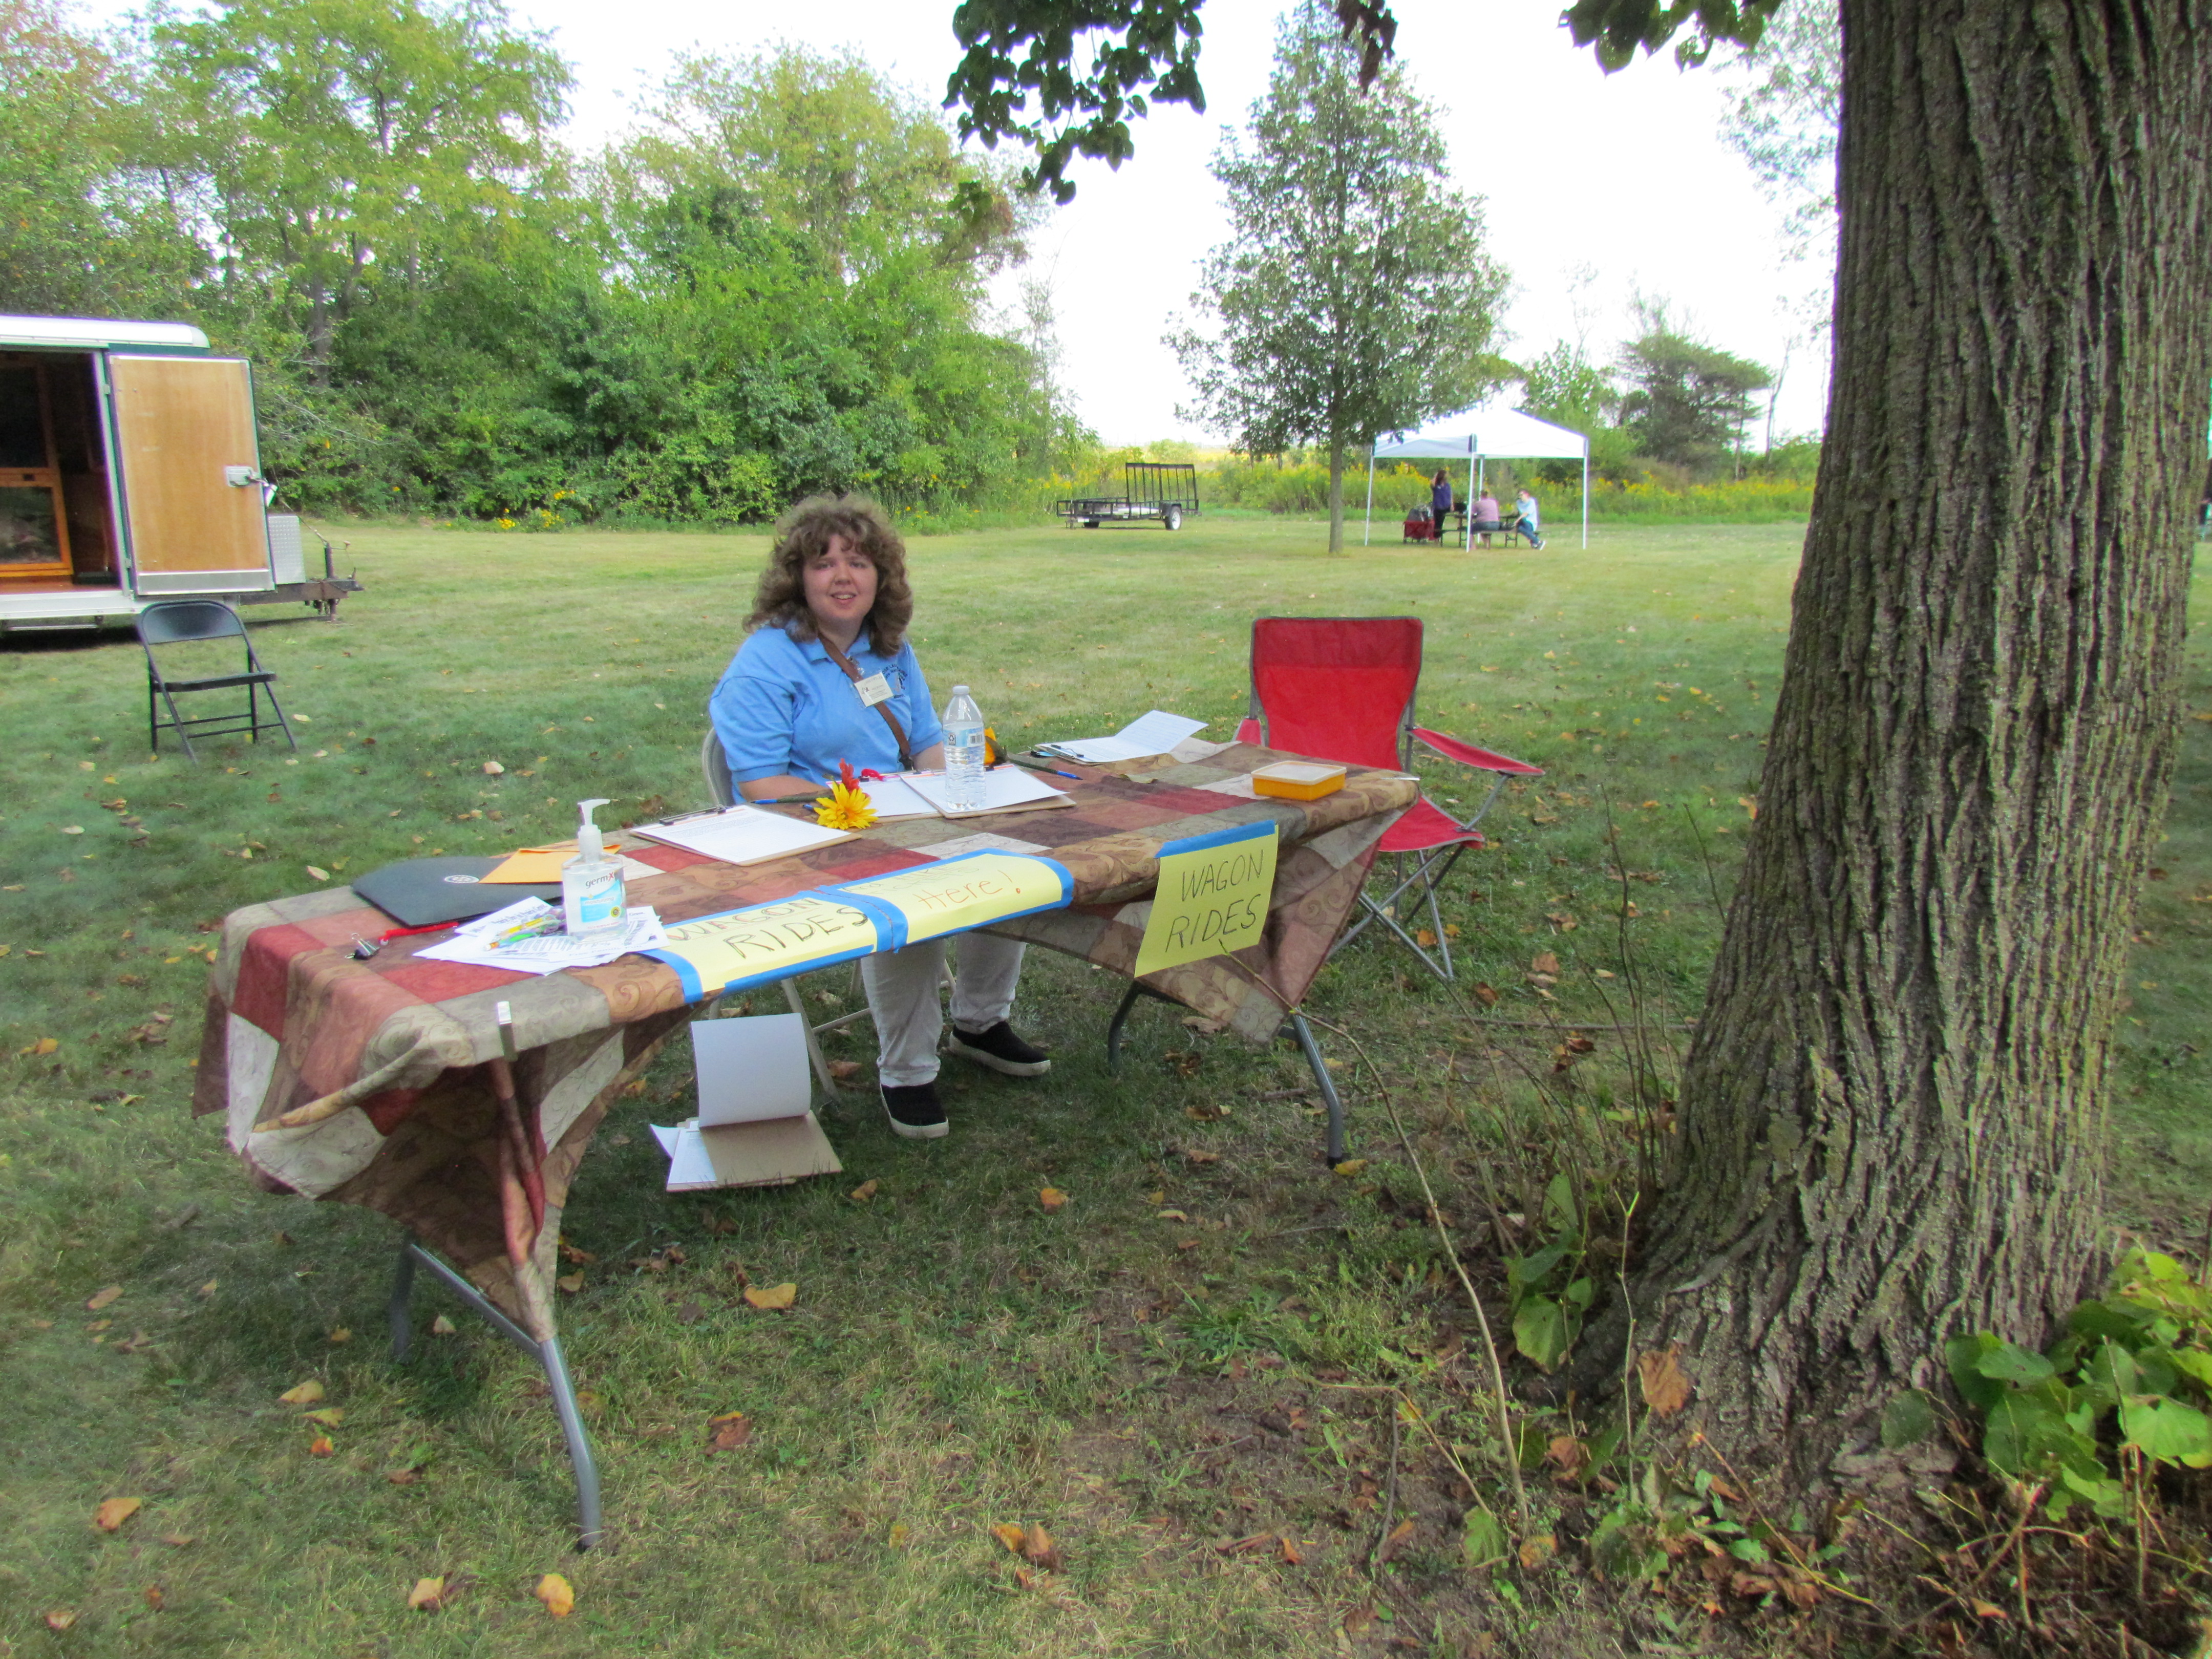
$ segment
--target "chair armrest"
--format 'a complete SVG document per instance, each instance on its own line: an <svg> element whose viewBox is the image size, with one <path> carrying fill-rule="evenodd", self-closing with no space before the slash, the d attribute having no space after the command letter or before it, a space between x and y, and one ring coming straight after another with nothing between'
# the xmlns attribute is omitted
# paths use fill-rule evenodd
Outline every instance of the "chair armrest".
<svg viewBox="0 0 2212 1659"><path fill-rule="evenodd" d="M1237 743L1258 745L1262 742L1261 724L1256 717L1248 716L1237 727L1235 739Z"/></svg>
<svg viewBox="0 0 2212 1659"><path fill-rule="evenodd" d="M1411 732L1413 738L1439 755L1469 766L1508 775L1543 776L1545 769L1504 755L1476 747L1427 728L1413 727Z"/></svg>

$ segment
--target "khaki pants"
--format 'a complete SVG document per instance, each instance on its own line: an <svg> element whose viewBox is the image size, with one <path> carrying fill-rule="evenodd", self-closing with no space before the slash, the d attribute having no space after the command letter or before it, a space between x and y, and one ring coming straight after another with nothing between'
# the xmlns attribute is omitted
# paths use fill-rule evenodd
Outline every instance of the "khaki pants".
<svg viewBox="0 0 2212 1659"><path fill-rule="evenodd" d="M939 939L862 958L862 975L878 1038L878 1082L888 1086L910 1086L933 1081L939 1073L943 1016L939 991L948 939ZM957 1029L980 1032L1009 1018L1025 949L1024 943L971 932L957 935L952 1017Z"/></svg>

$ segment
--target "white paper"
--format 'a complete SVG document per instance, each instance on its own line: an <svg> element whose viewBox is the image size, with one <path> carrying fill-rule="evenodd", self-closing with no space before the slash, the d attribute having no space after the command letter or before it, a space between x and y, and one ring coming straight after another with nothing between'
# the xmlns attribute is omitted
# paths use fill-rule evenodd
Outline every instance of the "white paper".
<svg viewBox="0 0 2212 1659"><path fill-rule="evenodd" d="M811 1107L811 1083L804 1018L795 1013L695 1021L691 1025L701 1127L799 1116Z"/></svg>
<svg viewBox="0 0 2212 1659"><path fill-rule="evenodd" d="M668 938L655 910L652 907L629 906L623 927L576 938L560 932L532 935L495 948L490 940L507 926L528 919L531 909L550 912L552 908L532 897L464 926L448 940L416 953L416 958L451 962L541 975L566 969L602 965L628 953L665 947Z"/></svg>
<svg viewBox="0 0 2212 1659"><path fill-rule="evenodd" d="M948 817L976 815L1038 800L1059 801L1066 799L1066 792L1053 787L1040 775L1023 768L1008 765L985 771L981 781L981 805L969 809L955 809L948 803L949 783L942 773L908 774L908 781L916 793L939 811Z"/></svg>
<svg viewBox="0 0 2212 1659"><path fill-rule="evenodd" d="M693 1119L674 1127L651 1126L671 1162L665 1185L672 1190L680 1187L714 1186L718 1177L700 1133L698 1120Z"/></svg>
<svg viewBox="0 0 2212 1659"><path fill-rule="evenodd" d="M635 833L734 865L760 862L848 838L848 832L741 804L716 812L671 822L636 826Z"/></svg>
<svg viewBox="0 0 2212 1659"><path fill-rule="evenodd" d="M1255 799L1258 799L1252 773L1194 786L1198 789L1237 798Z"/></svg>
<svg viewBox="0 0 2212 1659"><path fill-rule="evenodd" d="M1155 709L1129 723L1113 737L1068 741L1039 746L1037 753L1063 755L1088 764L1104 764L1169 754L1176 745L1205 728L1206 722Z"/></svg>
<svg viewBox="0 0 2212 1659"><path fill-rule="evenodd" d="M863 779L861 786L872 803L878 822L939 816L938 808L911 786L910 775L902 774L874 780Z"/></svg>
<svg viewBox="0 0 2212 1659"><path fill-rule="evenodd" d="M946 859L981 851L998 851L1021 854L1039 854L1048 850L1042 845L1009 836L985 832L909 849L933 859Z"/></svg>

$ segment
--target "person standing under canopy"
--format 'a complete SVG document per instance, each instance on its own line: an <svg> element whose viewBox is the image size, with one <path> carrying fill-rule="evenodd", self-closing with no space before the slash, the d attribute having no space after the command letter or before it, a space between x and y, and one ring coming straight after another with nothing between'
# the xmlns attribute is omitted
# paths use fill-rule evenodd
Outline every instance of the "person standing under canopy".
<svg viewBox="0 0 2212 1659"><path fill-rule="evenodd" d="M944 768L942 728L906 631L915 610L902 541L880 507L864 498L818 496L801 502L779 522L744 641L710 696L709 711L739 795L752 801L823 792L842 762L883 773ZM878 1082L892 1130L908 1138L941 1138L950 1127L935 1086L944 1017L939 997L945 940L939 939L861 958L862 975L878 1038ZM1006 1075L1036 1076L1050 1070L1048 1054L1018 1037L1009 1024L1024 945L972 931L959 937L950 1049Z"/></svg>
<svg viewBox="0 0 2212 1659"><path fill-rule="evenodd" d="M1438 468L1431 482L1431 515L1436 539L1441 544L1448 518L1453 509L1454 497L1450 478L1446 470Z"/></svg>

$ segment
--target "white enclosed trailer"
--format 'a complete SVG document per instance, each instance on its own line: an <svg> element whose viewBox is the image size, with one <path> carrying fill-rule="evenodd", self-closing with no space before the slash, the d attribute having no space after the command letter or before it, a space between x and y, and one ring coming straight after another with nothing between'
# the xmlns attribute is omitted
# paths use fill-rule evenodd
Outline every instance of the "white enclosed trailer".
<svg viewBox="0 0 2212 1659"><path fill-rule="evenodd" d="M329 615L358 584L330 570L326 544L322 574L307 576L296 517L266 514L249 363L212 355L205 334L189 324L0 315L0 631L127 623L145 605L167 597L209 596L236 603L306 602Z"/></svg>

